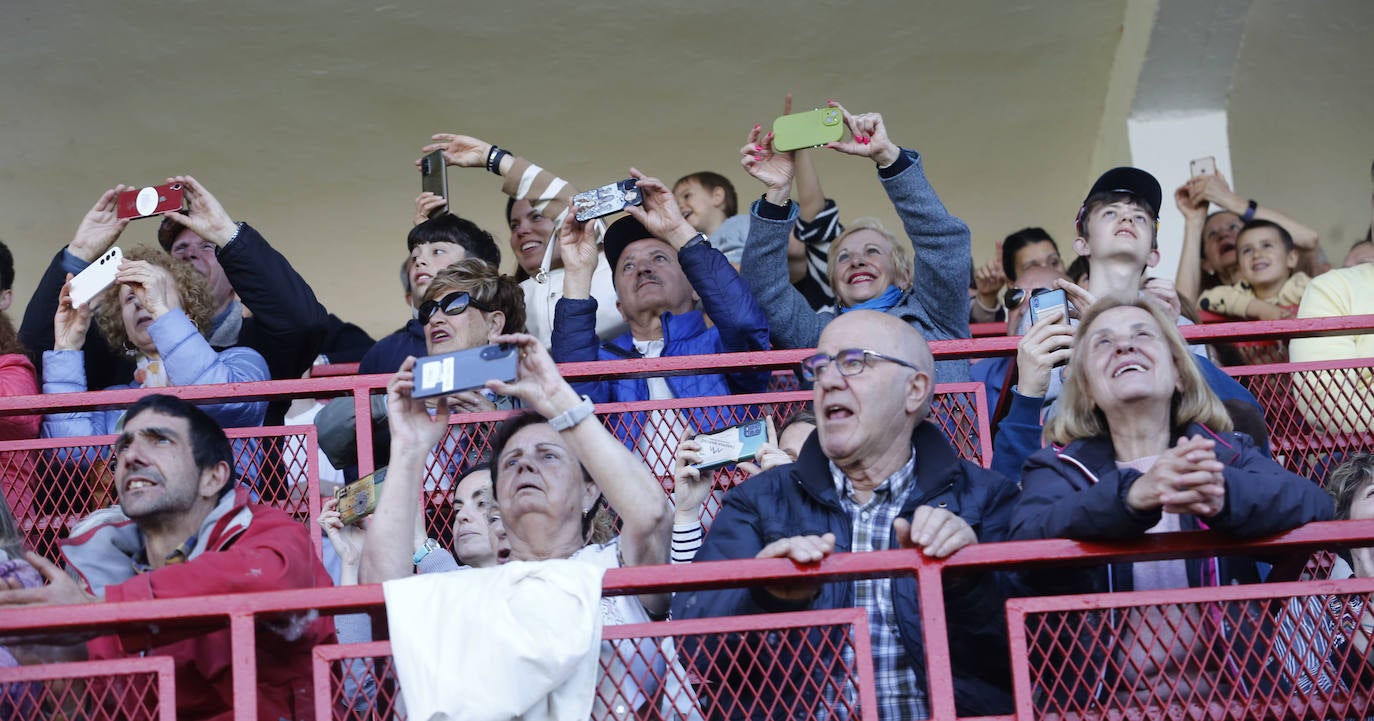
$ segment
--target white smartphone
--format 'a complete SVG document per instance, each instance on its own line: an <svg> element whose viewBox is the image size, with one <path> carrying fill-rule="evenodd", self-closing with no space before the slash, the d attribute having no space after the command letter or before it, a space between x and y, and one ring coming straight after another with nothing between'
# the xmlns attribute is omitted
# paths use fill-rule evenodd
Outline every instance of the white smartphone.
<svg viewBox="0 0 1374 721"><path fill-rule="evenodd" d="M112 248L72 279L70 293L74 309L89 303L94 297L114 283L115 277L123 258L121 249L117 246Z"/></svg>
<svg viewBox="0 0 1374 721"><path fill-rule="evenodd" d="M699 435L694 438L701 446L702 461L693 466L702 471L712 470L740 461L753 459L758 450L767 440L767 420L760 419L729 427L714 433Z"/></svg>
<svg viewBox="0 0 1374 721"><path fill-rule="evenodd" d="M1216 175L1216 164L1214 156L1207 156L1190 161L1190 177L1197 177L1201 175Z"/></svg>

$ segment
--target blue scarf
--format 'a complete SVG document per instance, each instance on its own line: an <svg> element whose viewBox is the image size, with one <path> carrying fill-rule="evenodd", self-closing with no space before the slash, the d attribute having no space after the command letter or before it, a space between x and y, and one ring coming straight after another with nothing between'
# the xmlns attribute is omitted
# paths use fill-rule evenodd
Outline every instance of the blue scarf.
<svg viewBox="0 0 1374 721"><path fill-rule="evenodd" d="M838 309L840 314L855 310L875 310L884 312L895 306L904 293L896 285L889 285L886 291L880 295L868 300L849 307L840 306Z"/></svg>

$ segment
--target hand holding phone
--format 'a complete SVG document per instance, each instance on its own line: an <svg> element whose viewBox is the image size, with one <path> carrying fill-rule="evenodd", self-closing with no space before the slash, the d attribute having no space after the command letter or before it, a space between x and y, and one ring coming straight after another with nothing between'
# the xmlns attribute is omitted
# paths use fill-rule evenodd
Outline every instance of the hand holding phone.
<svg viewBox="0 0 1374 721"><path fill-rule="evenodd" d="M753 459L758 450L767 440L767 422L763 418L723 429L714 433L699 435L693 439L701 448L699 454L701 461L692 466L703 472L716 469L730 464Z"/></svg>
<svg viewBox="0 0 1374 721"><path fill-rule="evenodd" d="M450 212L448 203L449 195L447 180L446 165L442 149L431 151L421 159L419 164L422 181L422 193L429 192L443 199L443 204L428 208L428 217L433 218Z"/></svg>
<svg viewBox="0 0 1374 721"><path fill-rule="evenodd" d="M1190 177L1196 177L1204 175L1216 175L1217 171L1216 164L1214 156L1207 156L1190 161Z"/></svg>
<svg viewBox="0 0 1374 721"><path fill-rule="evenodd" d="M516 380L519 360L518 350L514 345L493 344L449 353L416 359L414 370L414 390L411 396L417 399L449 394L483 387L488 380L508 382Z"/></svg>
<svg viewBox="0 0 1374 721"><path fill-rule="evenodd" d="M171 182L160 185L128 190L120 193L117 202L117 219L134 219L148 217L172 211L182 211L185 207L184 187L180 182Z"/></svg>
<svg viewBox="0 0 1374 721"><path fill-rule="evenodd" d="M580 223L619 212L632 205L642 205L643 199L642 194L637 187L637 179L631 178L573 195L572 201L576 218Z"/></svg>
<svg viewBox="0 0 1374 721"><path fill-rule="evenodd" d="M1032 324L1038 322L1055 310L1062 311L1061 322L1068 322L1068 304L1066 292L1062 289L1037 289L1032 295L1029 301L1029 308Z"/></svg>
<svg viewBox="0 0 1374 721"><path fill-rule="evenodd" d="M70 280L70 294L73 308L80 308L87 305L94 297L114 283L116 275L123 260L122 250L117 246L112 248Z"/></svg>
<svg viewBox="0 0 1374 721"><path fill-rule="evenodd" d="M375 511L380 486L385 480L387 473L387 467L382 467L356 481L336 490L335 497L338 501L338 509L341 522L346 525L353 525Z"/></svg>
<svg viewBox="0 0 1374 721"><path fill-rule="evenodd" d="M779 152L786 152L799 149L823 146L828 143L840 140L845 129L842 111L837 107L826 107L800 113L780 116L773 122L773 149Z"/></svg>

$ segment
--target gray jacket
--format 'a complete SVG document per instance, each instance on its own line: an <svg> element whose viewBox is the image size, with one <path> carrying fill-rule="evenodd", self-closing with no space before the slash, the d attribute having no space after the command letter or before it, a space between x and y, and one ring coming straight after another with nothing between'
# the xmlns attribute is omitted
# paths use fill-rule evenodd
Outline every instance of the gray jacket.
<svg viewBox="0 0 1374 721"><path fill-rule="evenodd" d="M898 160L878 173L914 247L914 269L912 286L888 313L899 316L921 331L927 340L969 338L967 287L972 265L970 231L964 222L947 211L925 177L919 153L904 149ZM775 348L808 348L816 346L823 328L836 316L833 311L813 311L800 292L788 282L786 254L788 237L798 213L795 203L786 211L761 199L753 204L749 234L741 265L741 273L767 316ZM937 361L936 383L969 381L967 360Z"/></svg>

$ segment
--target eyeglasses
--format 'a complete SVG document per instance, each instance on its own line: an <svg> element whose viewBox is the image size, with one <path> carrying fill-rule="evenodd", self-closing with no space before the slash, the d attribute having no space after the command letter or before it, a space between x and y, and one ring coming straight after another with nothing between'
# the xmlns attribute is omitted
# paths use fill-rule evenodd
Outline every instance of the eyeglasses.
<svg viewBox="0 0 1374 721"><path fill-rule="evenodd" d="M1015 309L1031 296L1046 292L1051 289L1045 288L1024 289L1017 287L1010 287L1005 291L1003 299L1003 304L1008 311Z"/></svg>
<svg viewBox="0 0 1374 721"><path fill-rule="evenodd" d="M803 359L800 365L803 378L809 382L814 382L826 368L833 364L843 377L859 375L869 364L871 359L884 360L921 372L920 368L904 360L866 349L843 349L835 355L819 354Z"/></svg>
<svg viewBox="0 0 1374 721"><path fill-rule="evenodd" d="M472 298L468 292L461 291L447 294L442 299L426 301L418 308L418 319L422 325L427 324L435 314L440 311L449 316L459 316L470 306L485 312L489 312L493 309L488 305Z"/></svg>

